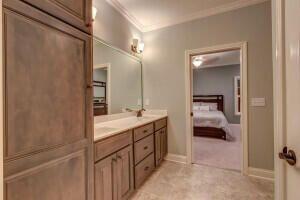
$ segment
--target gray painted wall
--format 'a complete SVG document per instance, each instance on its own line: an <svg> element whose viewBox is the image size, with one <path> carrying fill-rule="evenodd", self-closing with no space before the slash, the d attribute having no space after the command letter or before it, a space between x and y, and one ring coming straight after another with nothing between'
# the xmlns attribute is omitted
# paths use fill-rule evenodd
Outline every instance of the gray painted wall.
<svg viewBox="0 0 300 200"><path fill-rule="evenodd" d="M248 120L249 126L249 165L252 167L266 169L273 169L274 165L273 112L272 61L272 46L271 5L270 1L264 3L221 14L208 17L154 31L144 34L145 49L144 56L143 72L144 80L144 97L150 99L150 105L145 108L162 109L167 109L169 114L169 153L186 155L185 108L185 50L244 41L248 41L248 101L254 97L266 97L266 107L253 107L249 106Z"/></svg>
<svg viewBox="0 0 300 200"><path fill-rule="evenodd" d="M98 10L96 18L93 24L93 31L95 36L114 46L131 53L131 49L132 39L135 38L142 39L142 33L133 25L128 21L114 8L104 0L93 0L93 4Z"/></svg>
<svg viewBox="0 0 300 200"><path fill-rule="evenodd" d="M194 95L213 95L220 94L224 95L224 113L227 119L230 124L240 124L240 116L235 115L234 94L234 77L240 75L240 65L233 65L231 66L214 67L199 69L193 69L193 91Z"/></svg>

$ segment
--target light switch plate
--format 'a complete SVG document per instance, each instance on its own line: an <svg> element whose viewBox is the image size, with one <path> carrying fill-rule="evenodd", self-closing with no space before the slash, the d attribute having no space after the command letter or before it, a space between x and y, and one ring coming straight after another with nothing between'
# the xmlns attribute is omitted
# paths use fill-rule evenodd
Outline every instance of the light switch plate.
<svg viewBox="0 0 300 200"><path fill-rule="evenodd" d="M251 101L251 106L258 107L264 107L266 104L265 98L252 98Z"/></svg>

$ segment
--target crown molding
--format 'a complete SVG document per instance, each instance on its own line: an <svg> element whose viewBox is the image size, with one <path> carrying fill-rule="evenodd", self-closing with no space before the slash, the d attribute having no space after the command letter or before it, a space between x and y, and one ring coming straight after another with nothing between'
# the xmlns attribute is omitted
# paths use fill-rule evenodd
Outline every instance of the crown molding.
<svg viewBox="0 0 300 200"><path fill-rule="evenodd" d="M270 0L239 0L235 2L224 5L214 8L208 9L188 15L175 18L171 20L166 21L148 26L145 26L136 18L123 6L121 4L118 0L105 0L119 12L130 22L138 29L142 32L148 32L167 27L198 19L231 11L257 4L269 1Z"/></svg>
<svg viewBox="0 0 300 200"><path fill-rule="evenodd" d="M131 14L130 13L118 0L106 0L106 2L107 2L113 7L124 17L131 23L139 30L142 32L144 32L143 29L143 25Z"/></svg>

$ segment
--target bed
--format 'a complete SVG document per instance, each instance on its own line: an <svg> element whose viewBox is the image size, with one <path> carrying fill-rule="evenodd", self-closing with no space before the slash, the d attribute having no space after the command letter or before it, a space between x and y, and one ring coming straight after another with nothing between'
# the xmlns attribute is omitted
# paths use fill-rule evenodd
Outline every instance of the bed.
<svg viewBox="0 0 300 200"><path fill-rule="evenodd" d="M224 114L224 99L223 95L193 95L193 116L194 132L194 136L217 138L227 140L231 138L230 133L228 122Z"/></svg>

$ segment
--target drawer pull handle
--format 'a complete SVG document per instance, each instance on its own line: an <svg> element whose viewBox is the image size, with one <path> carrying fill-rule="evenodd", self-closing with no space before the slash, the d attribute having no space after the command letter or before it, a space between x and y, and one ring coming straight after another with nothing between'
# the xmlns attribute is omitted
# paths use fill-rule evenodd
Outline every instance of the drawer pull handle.
<svg viewBox="0 0 300 200"><path fill-rule="evenodd" d="M144 130L143 133L147 133L148 131L149 130Z"/></svg>
<svg viewBox="0 0 300 200"><path fill-rule="evenodd" d="M148 148L148 146L146 146L145 145L144 150L147 150Z"/></svg>
<svg viewBox="0 0 300 200"><path fill-rule="evenodd" d="M144 171L148 171L149 169L149 167L147 165L144 169Z"/></svg>

